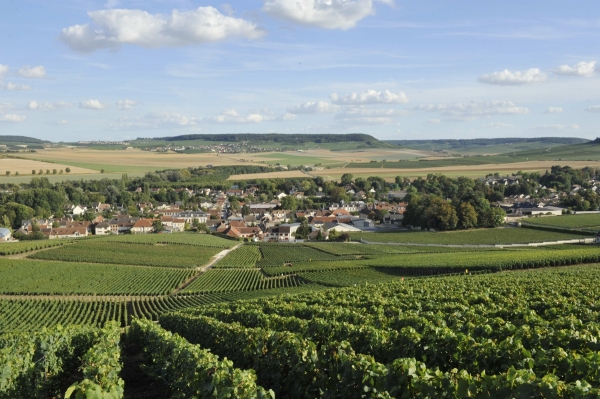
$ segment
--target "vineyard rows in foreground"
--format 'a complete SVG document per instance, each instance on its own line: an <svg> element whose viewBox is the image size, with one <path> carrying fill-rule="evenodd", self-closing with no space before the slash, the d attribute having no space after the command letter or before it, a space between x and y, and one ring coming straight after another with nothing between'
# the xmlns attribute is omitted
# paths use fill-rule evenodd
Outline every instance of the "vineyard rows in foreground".
<svg viewBox="0 0 600 399"><path fill-rule="evenodd" d="M183 290L182 293L194 293L201 292L206 293L263 290L277 288L289 288L303 285L305 282L297 277L289 275L280 277L267 277L262 273L260 269L230 269L210 270L202 274Z"/></svg>
<svg viewBox="0 0 600 399"><path fill-rule="evenodd" d="M327 291L305 295L212 305L159 316L161 326L215 353L233 360L238 367L256 369L258 385L274 390L277 396L295 398L319 396L318 392L327 392L332 397L360 398L365 397L595 397L599 394L600 346L597 341L600 330L600 293L597 289L600 279L600 266L583 266L564 269L399 281L387 284Z"/></svg>
<svg viewBox="0 0 600 399"><path fill-rule="evenodd" d="M57 299L8 299L0 300L0 334L18 331L36 331L46 327L53 327L57 325L87 325L101 328L107 321L115 320L123 327L130 324L132 317L145 318L157 320L160 315L166 312L214 303L273 296L277 295L320 291L327 288L313 283L293 288L284 288L255 291L223 293L196 295L153 297L125 299L77 299L73 298Z"/></svg>

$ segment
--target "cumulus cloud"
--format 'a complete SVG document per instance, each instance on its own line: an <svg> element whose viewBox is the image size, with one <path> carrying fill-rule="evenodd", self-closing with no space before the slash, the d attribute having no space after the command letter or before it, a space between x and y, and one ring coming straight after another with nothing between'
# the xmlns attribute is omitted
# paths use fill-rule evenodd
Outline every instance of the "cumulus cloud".
<svg viewBox="0 0 600 399"><path fill-rule="evenodd" d="M19 69L18 74L23 77L28 78L45 78L46 76L46 72L45 67L41 65L32 67L28 65Z"/></svg>
<svg viewBox="0 0 600 399"><path fill-rule="evenodd" d="M340 96L336 93L332 93L330 96L332 103L343 105L356 105L379 104L401 104L408 103L408 100L404 92L393 93L388 90L382 91L368 90L361 93L352 93L344 96Z"/></svg>
<svg viewBox="0 0 600 399"><path fill-rule="evenodd" d="M588 62L579 62L573 66L565 65L560 66L552 70L553 73L560 75L564 75L586 77L591 77L595 74L595 69L596 61L592 61Z"/></svg>
<svg viewBox="0 0 600 399"><path fill-rule="evenodd" d="M0 78L1 78L5 75L6 75L9 69L9 66L7 65L0 64Z"/></svg>
<svg viewBox="0 0 600 399"><path fill-rule="evenodd" d="M72 107L72 104L65 102L60 101L52 103L53 102L38 102L34 100L29 102L27 108L30 110L37 110L48 111Z"/></svg>
<svg viewBox="0 0 600 399"><path fill-rule="evenodd" d="M59 37L63 42L73 50L80 52L92 52L99 49L110 48L116 48L123 44L131 44L151 48L170 47L201 44L223 40L232 37L241 37L251 39L255 39L263 36L265 32L254 24L243 19L223 15L216 8L208 6L191 11L181 12L174 9L170 15L158 14L151 14L143 10L113 9L88 12L93 24L76 25L63 29Z"/></svg>
<svg viewBox="0 0 600 399"><path fill-rule="evenodd" d="M263 11L275 17L305 25L328 29L337 29L346 30L355 27L358 22L368 16L375 14L374 2L371 0L264 0ZM389 4L392 2L388 0L383 2Z"/></svg>
<svg viewBox="0 0 600 399"><path fill-rule="evenodd" d="M138 103L137 101L126 99L122 100L118 100L116 105L119 110L132 110Z"/></svg>
<svg viewBox="0 0 600 399"><path fill-rule="evenodd" d="M190 118L183 115L179 113L173 112L153 112L146 115L146 118L150 120L155 122L160 125L190 126L196 125L197 121L197 118Z"/></svg>
<svg viewBox="0 0 600 399"><path fill-rule="evenodd" d="M522 72L518 71L512 72L507 69L499 72L494 72L490 74L485 74L477 78L479 82L488 84L512 86L523 85L536 84L544 82L547 77L539 68L532 68Z"/></svg>
<svg viewBox="0 0 600 399"><path fill-rule="evenodd" d="M208 118L207 121L215 123L259 123L270 120L274 120L274 117L270 115L264 115L258 112L252 112L244 115L239 113L233 109L227 109L222 111L219 115L212 117Z"/></svg>
<svg viewBox="0 0 600 399"><path fill-rule="evenodd" d="M189 117L177 112L159 111L161 112L153 112L149 113L144 116L129 116L120 118L114 123L109 124L109 127L113 129L120 130L153 129L161 127L176 128L185 128L196 127L199 118Z"/></svg>
<svg viewBox="0 0 600 399"><path fill-rule="evenodd" d="M530 128L534 130L551 131L558 131L568 129L578 130L579 126L576 124L571 125L553 124L546 124L542 125L533 126Z"/></svg>
<svg viewBox="0 0 600 399"><path fill-rule="evenodd" d="M338 108L337 106L328 102L320 101L316 102L309 102L295 106L287 108L287 112L291 114L318 114L331 113L335 112Z"/></svg>
<svg viewBox="0 0 600 399"><path fill-rule="evenodd" d="M2 114L4 115L0 115L0 122L8 122L17 123L22 122L26 120L26 117L21 115L11 114Z"/></svg>
<svg viewBox="0 0 600 399"><path fill-rule="evenodd" d="M589 106L587 109L586 107L586 111L596 113L600 113L600 105L595 105L593 106Z"/></svg>
<svg viewBox="0 0 600 399"><path fill-rule="evenodd" d="M109 104L98 101L100 100L94 99L89 99L87 100L81 101L79 104L79 108L81 108L93 110L103 110L107 108Z"/></svg>
<svg viewBox="0 0 600 399"><path fill-rule="evenodd" d="M434 119L429 119L428 118L427 123L433 124L437 124L441 123L441 120L436 118L432 118Z"/></svg>
<svg viewBox="0 0 600 399"><path fill-rule="evenodd" d="M359 108L346 108L336 114L335 119L347 119L372 118L390 118L404 116L408 115L406 111L402 111L391 109L369 109L361 107Z"/></svg>
<svg viewBox="0 0 600 399"><path fill-rule="evenodd" d="M9 91L25 91L30 90L33 88L31 86L27 85L23 85L15 84L11 82L7 82L4 88Z"/></svg>
<svg viewBox="0 0 600 399"><path fill-rule="evenodd" d="M439 112L446 118L450 120L456 120L461 121L474 119L478 117L488 117L496 115L520 115L527 114L531 111L525 107L521 107L510 101L473 101L466 103L434 104L424 104L410 108L410 110L432 112Z"/></svg>
<svg viewBox="0 0 600 399"><path fill-rule="evenodd" d="M557 113L561 113L563 112L563 108L559 107L549 107L543 112L547 114Z"/></svg>
<svg viewBox="0 0 600 399"><path fill-rule="evenodd" d="M12 104L8 103L0 103L0 111L3 111L13 109L15 108Z"/></svg>
<svg viewBox="0 0 600 399"><path fill-rule="evenodd" d="M501 122L491 122L482 125L483 127L494 128L498 129L501 128L509 128L511 129L515 127L511 124L509 124Z"/></svg>

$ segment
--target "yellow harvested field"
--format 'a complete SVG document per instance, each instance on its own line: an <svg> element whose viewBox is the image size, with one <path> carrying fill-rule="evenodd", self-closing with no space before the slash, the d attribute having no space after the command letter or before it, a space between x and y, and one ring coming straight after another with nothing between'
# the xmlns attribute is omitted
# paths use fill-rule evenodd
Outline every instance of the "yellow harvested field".
<svg viewBox="0 0 600 399"><path fill-rule="evenodd" d="M333 179L338 179L345 173L353 174L355 177L378 176L386 178L391 178L398 176L414 178L432 173L444 174L450 176L460 176L483 177L488 174L498 173L505 174L514 173L518 171L536 172L544 172L553 166L558 164L570 166L574 168L583 168L587 166L596 168L600 167L600 162L596 161L530 161L528 162L522 162L502 164L471 165L451 166L432 168L399 169L393 168L336 168L326 169L310 172L311 175L320 176Z"/></svg>
<svg viewBox="0 0 600 399"><path fill-rule="evenodd" d="M76 174L99 173L93 170L56 163L44 162L24 159L0 158L0 175L4 176L8 170L13 177L18 171L20 175L28 175L32 174L32 170L35 170L37 174L42 168L44 175L48 169L52 173L53 169L57 169L57 171L64 170L68 167L70 168L72 174L78 173Z"/></svg>
<svg viewBox="0 0 600 399"><path fill-rule="evenodd" d="M67 159L75 163L134 166L138 167L143 166L161 168L181 168L211 165L215 166L226 165L233 165L254 164L251 157L255 154L216 154L212 153L190 154L180 154L172 152L163 153L144 151L138 149L118 150L96 150L84 148L53 148L44 150L40 150L35 153L18 154L21 156L36 159L52 161L63 161Z"/></svg>
<svg viewBox="0 0 600 399"><path fill-rule="evenodd" d="M297 170L291 171L281 171L277 172L263 173L245 174L231 175L228 180L248 180L273 178L310 178L310 176L302 172Z"/></svg>

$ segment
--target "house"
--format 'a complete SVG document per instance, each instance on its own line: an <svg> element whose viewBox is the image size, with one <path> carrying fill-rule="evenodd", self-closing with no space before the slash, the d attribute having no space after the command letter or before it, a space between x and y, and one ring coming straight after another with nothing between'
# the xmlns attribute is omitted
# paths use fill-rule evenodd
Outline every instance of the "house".
<svg viewBox="0 0 600 399"><path fill-rule="evenodd" d="M304 192L297 192L293 194L296 199L302 199L306 196L304 196Z"/></svg>
<svg viewBox="0 0 600 399"><path fill-rule="evenodd" d="M95 212L106 212L111 210L111 205L109 204L105 204L96 202L92 204L92 208L93 208Z"/></svg>
<svg viewBox="0 0 600 399"><path fill-rule="evenodd" d="M321 238L321 239L326 240L328 240L329 236L329 232L327 231L322 231L319 229L315 229L314 231L309 234L307 238L310 240L317 240L320 232Z"/></svg>
<svg viewBox="0 0 600 399"><path fill-rule="evenodd" d="M300 225L300 223L295 223L293 224L281 225L274 227L269 227L264 237L264 241L270 241L291 242L295 241L295 233Z"/></svg>
<svg viewBox="0 0 600 399"><path fill-rule="evenodd" d="M276 194L278 195L274 196L280 200L288 195L284 194L286 193L280 192L282 193Z"/></svg>
<svg viewBox="0 0 600 399"><path fill-rule="evenodd" d="M87 208L83 206L79 205L74 206L72 205L68 207L68 212L72 214L74 216L79 216L83 214L87 211Z"/></svg>
<svg viewBox="0 0 600 399"><path fill-rule="evenodd" d="M236 238L246 238L256 240L263 240L263 231L258 227L230 227L230 229L225 233L229 236Z"/></svg>
<svg viewBox="0 0 600 399"><path fill-rule="evenodd" d="M361 232L362 230L358 228L351 225L346 224L330 223L326 223L322 226L325 230L330 232L336 230L334 231L341 232Z"/></svg>
<svg viewBox="0 0 600 399"><path fill-rule="evenodd" d="M183 220L191 225L196 221L199 223L206 223L209 217L210 216L206 213L201 211L183 211L176 214L175 217L179 219L185 219Z"/></svg>
<svg viewBox="0 0 600 399"><path fill-rule="evenodd" d="M388 199L391 200L395 199L396 200L401 200L405 198L408 193L406 192L408 191L389 191L388 194Z"/></svg>
<svg viewBox="0 0 600 399"><path fill-rule="evenodd" d="M185 220L180 218L177 218L172 221L172 226L174 231L180 231L180 232L185 230L185 225L186 221Z"/></svg>
<svg viewBox="0 0 600 399"><path fill-rule="evenodd" d="M103 221L101 222L96 224L94 230L94 234L97 235L107 235L111 233L110 225L107 221Z"/></svg>
<svg viewBox="0 0 600 399"><path fill-rule="evenodd" d="M309 218L309 223L313 226L318 228L322 226L326 223L332 223L337 222L337 220L336 216L315 216Z"/></svg>
<svg viewBox="0 0 600 399"><path fill-rule="evenodd" d="M171 227L173 226L173 222L174 218L170 216L161 216L160 221L161 219L161 223L165 226L169 226Z"/></svg>
<svg viewBox="0 0 600 399"><path fill-rule="evenodd" d="M130 230L139 219L140 218L134 218L127 216L112 219L107 223L109 223L110 229L113 234L121 234L126 232Z"/></svg>
<svg viewBox="0 0 600 399"><path fill-rule="evenodd" d="M131 232L135 234L148 233L150 233L154 231L152 223L152 220L148 219L140 219L135 222L131 228Z"/></svg>
<svg viewBox="0 0 600 399"><path fill-rule="evenodd" d="M76 238L86 237L89 233L85 227L70 227L68 228L60 227L58 228L53 228L49 229L48 234L48 238L51 239Z"/></svg>
<svg viewBox="0 0 600 399"><path fill-rule="evenodd" d="M230 189L226 191L226 194L228 197L233 196L239 197L243 196L244 192L244 190L240 189Z"/></svg>
<svg viewBox="0 0 600 399"><path fill-rule="evenodd" d="M6 228L0 228L0 242L7 241L11 239L12 234L10 229Z"/></svg>
<svg viewBox="0 0 600 399"><path fill-rule="evenodd" d="M544 215L562 215L563 208L561 208L550 206L545 206L542 204L534 204L530 202L518 202L513 204L510 210L513 215L529 216Z"/></svg>
<svg viewBox="0 0 600 399"><path fill-rule="evenodd" d="M370 228L374 228L375 226L373 220L366 218L357 218L359 219L354 219L352 222L353 226L358 228L361 229Z"/></svg>

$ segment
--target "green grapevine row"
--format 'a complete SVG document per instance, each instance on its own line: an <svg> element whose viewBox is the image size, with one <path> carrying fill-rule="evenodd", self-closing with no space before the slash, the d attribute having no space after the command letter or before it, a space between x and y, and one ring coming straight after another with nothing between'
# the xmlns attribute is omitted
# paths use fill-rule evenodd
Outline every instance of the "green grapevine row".
<svg viewBox="0 0 600 399"><path fill-rule="evenodd" d="M181 246L159 244L155 245L141 244L108 242L104 240L91 240L55 249L36 253L28 256L33 259L91 263L150 266L185 268L190 268L204 265L215 255L223 249L216 247L189 246L182 250Z"/></svg>
<svg viewBox="0 0 600 399"><path fill-rule="evenodd" d="M229 253L221 260L216 264L215 264L214 268L241 267L255 267L256 262L260 261L261 255L258 247L253 245L244 245Z"/></svg>
<svg viewBox="0 0 600 399"><path fill-rule="evenodd" d="M113 235L101 238L102 241L117 242L124 243L124 242L144 244L157 244L161 243L178 244L185 244L210 247L229 248L235 246L238 242L221 238L208 234L182 233L173 233L171 234L142 234L120 235Z"/></svg>
<svg viewBox="0 0 600 399"><path fill-rule="evenodd" d="M334 270L330 269L321 271L302 273L298 274L302 279L313 283L334 287L343 287L348 286L390 282L392 280L399 277L392 274L386 273L384 268L380 269L380 271L369 268L361 268L359 269L348 269Z"/></svg>
<svg viewBox="0 0 600 399"><path fill-rule="evenodd" d="M50 248L63 245L73 241L57 240L43 240L39 241L26 241L14 243L6 243L0 244L0 256L5 256L12 255L29 252L42 249Z"/></svg>
<svg viewBox="0 0 600 399"><path fill-rule="evenodd" d="M287 263L297 263L317 261L336 261L346 259L350 259L350 257L343 257L334 255L318 250L303 245L293 244L260 244L259 247L262 255L262 259L256 263L256 267L279 267L283 266Z"/></svg>
<svg viewBox="0 0 600 399"><path fill-rule="evenodd" d="M217 292L250 291L277 288L295 287L304 284L302 280L294 276L271 277L267 278L257 269L214 269L202 274L181 292L186 293L195 293L202 292L206 293Z"/></svg>
<svg viewBox="0 0 600 399"><path fill-rule="evenodd" d="M0 294L76 294L125 295L154 295L169 294L177 287L195 274L195 270L166 268L88 264L66 263L22 260L0 259Z"/></svg>
<svg viewBox="0 0 600 399"><path fill-rule="evenodd" d="M150 363L146 368L154 378L162 380L170 389L172 399L223 397L230 397L242 399L261 399L274 398L274 393L256 385L256 376L254 370L242 370L234 367L232 361L226 359L220 360L218 356L196 345L191 344L179 336L171 333L148 321L135 319L128 333L128 338L142 348Z"/></svg>

